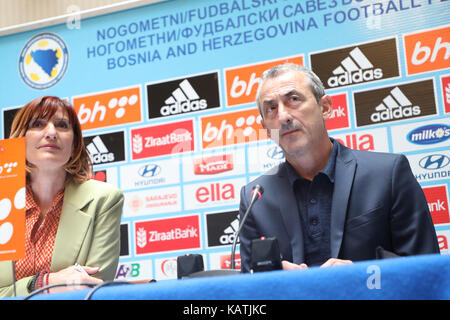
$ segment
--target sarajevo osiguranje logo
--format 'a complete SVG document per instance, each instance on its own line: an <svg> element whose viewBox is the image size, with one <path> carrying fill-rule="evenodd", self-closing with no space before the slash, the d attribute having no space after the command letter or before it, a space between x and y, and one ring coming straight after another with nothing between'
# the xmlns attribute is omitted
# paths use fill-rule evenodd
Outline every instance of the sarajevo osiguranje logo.
<svg viewBox="0 0 450 320"><path fill-rule="evenodd" d="M396 38L393 38L384 40L360 44L338 49L314 53L310 53L311 68L323 82L326 89L331 89L355 85L392 78L399 77L399 69Z"/></svg>

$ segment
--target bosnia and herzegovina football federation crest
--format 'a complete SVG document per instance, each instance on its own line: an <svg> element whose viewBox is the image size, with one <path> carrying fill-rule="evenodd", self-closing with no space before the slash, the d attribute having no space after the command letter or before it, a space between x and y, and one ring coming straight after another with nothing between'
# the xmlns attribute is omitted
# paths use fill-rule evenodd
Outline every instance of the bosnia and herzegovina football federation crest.
<svg viewBox="0 0 450 320"><path fill-rule="evenodd" d="M66 71L68 65L69 57L68 49L64 41L56 34L47 32L38 34L31 38L24 46L21 52L19 60L19 72L22 79L27 85L35 89L43 90L53 86L62 79Z"/></svg>

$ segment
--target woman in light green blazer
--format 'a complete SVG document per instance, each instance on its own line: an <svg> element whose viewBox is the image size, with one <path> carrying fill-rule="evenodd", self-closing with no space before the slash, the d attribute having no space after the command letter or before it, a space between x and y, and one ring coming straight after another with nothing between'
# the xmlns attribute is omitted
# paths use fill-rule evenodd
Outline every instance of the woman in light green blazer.
<svg viewBox="0 0 450 320"><path fill-rule="evenodd" d="M120 245L120 224L123 205L123 193L111 185L90 179L92 175L92 166L83 142L80 125L75 110L67 101L54 97L41 97L32 101L19 110L13 121L10 138L26 136L27 180L27 188L32 191L34 200L40 208L42 216L47 212L58 193L64 188L63 204L54 244L49 273L44 275L48 284L61 284L86 282L97 284L114 279L119 257ZM0 265L0 297L13 296L13 273L11 261L2 261ZM16 292L18 296L28 295L36 286L39 273L16 280ZM51 292L70 290L78 287L64 287L53 288ZM82 272L73 265L78 264L87 272Z"/></svg>

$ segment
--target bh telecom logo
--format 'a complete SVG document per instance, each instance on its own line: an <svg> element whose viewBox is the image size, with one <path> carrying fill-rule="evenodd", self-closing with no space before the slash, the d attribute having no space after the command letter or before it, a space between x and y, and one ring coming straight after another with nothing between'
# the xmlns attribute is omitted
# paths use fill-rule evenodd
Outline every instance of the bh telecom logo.
<svg viewBox="0 0 450 320"><path fill-rule="evenodd" d="M43 90L53 86L61 80L65 73L68 65L69 57L68 48L62 39L54 33L40 33L29 40L22 49L19 60L19 72L22 79L27 85L35 89Z"/></svg>
<svg viewBox="0 0 450 320"><path fill-rule="evenodd" d="M415 144L424 145L433 144L443 142L449 138L450 134L450 126L443 124L434 124L430 125L426 125L415 129L410 132L407 136L408 141Z"/></svg>

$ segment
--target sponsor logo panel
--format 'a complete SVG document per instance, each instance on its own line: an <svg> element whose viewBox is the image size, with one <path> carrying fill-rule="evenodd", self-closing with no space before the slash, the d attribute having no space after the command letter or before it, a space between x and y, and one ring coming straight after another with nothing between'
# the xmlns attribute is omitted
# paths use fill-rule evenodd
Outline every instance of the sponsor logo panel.
<svg viewBox="0 0 450 320"><path fill-rule="evenodd" d="M438 230L437 232L436 230L437 238L438 242L441 255L442 254L450 254L449 244L450 240L450 230Z"/></svg>
<svg viewBox="0 0 450 320"><path fill-rule="evenodd" d="M250 173L265 172L269 170L273 167L285 161L285 157L283 152L281 148L272 142L271 144L263 145L252 146L248 148L248 155L249 169Z"/></svg>
<svg viewBox="0 0 450 320"><path fill-rule="evenodd" d="M127 124L141 121L141 99L140 86L133 86L135 87L117 89L105 92L94 93L86 95L78 96L72 98L74 107L77 113L82 129L85 130Z"/></svg>
<svg viewBox="0 0 450 320"><path fill-rule="evenodd" d="M349 124L348 101L346 92L341 94L331 95L333 106L332 116L326 121L326 126L327 130L342 129L351 127Z"/></svg>
<svg viewBox="0 0 450 320"><path fill-rule="evenodd" d="M444 76L446 77L441 77L442 92L443 96L444 108L445 113L450 113L450 76Z"/></svg>
<svg viewBox="0 0 450 320"><path fill-rule="evenodd" d="M179 183L180 179L179 164L179 159L171 159L167 160L164 160L152 162L145 162L138 164L128 165L120 167L121 185L121 189L125 190L148 187L172 184Z"/></svg>
<svg viewBox="0 0 450 320"><path fill-rule="evenodd" d="M108 183L114 185L115 187L119 187L118 181L117 168L113 167L114 168L107 168L99 170L94 170L92 178L99 181Z"/></svg>
<svg viewBox="0 0 450 320"><path fill-rule="evenodd" d="M155 259L155 278L156 280L160 280L177 279L177 257L173 257L171 258Z"/></svg>
<svg viewBox="0 0 450 320"><path fill-rule="evenodd" d="M326 89L330 89L355 85L387 79L399 77L399 69L396 38L389 39L366 43L348 47L310 54L311 68L323 82Z"/></svg>
<svg viewBox="0 0 450 320"><path fill-rule="evenodd" d="M231 253L229 252L222 252L218 253L212 253L208 256L210 256L210 262L211 270L226 269L231 269ZM235 257L235 268L240 270L241 266L241 261L240 254L236 252Z"/></svg>
<svg viewBox="0 0 450 320"><path fill-rule="evenodd" d="M427 153L426 154L408 155L407 156L413 173L418 182L435 181L435 180L448 179L450 178L450 150L443 150L443 151Z"/></svg>
<svg viewBox="0 0 450 320"><path fill-rule="evenodd" d="M450 52L450 26L411 34L403 36L405 50L405 54L407 69L407 74L411 75L431 71L449 68Z"/></svg>
<svg viewBox="0 0 450 320"><path fill-rule="evenodd" d="M122 257L126 257L130 255L129 236L129 224L127 223L122 223L120 226L120 256Z"/></svg>
<svg viewBox="0 0 450 320"><path fill-rule="evenodd" d="M448 139L450 135L450 118L443 118L435 121L422 121L418 123L392 126L391 129L393 152L398 153L442 147L450 147L450 140Z"/></svg>
<svg viewBox="0 0 450 320"><path fill-rule="evenodd" d="M21 107L11 107L13 108L3 109L3 114L2 118L3 124L3 137L4 139L9 138L11 130L13 120L17 112Z"/></svg>
<svg viewBox="0 0 450 320"><path fill-rule="evenodd" d="M152 260L140 260L142 261L124 262L119 263L116 273L115 280L132 282L149 280L153 279L152 274Z"/></svg>
<svg viewBox="0 0 450 320"><path fill-rule="evenodd" d="M236 179L232 179L219 181L197 183L183 186L185 203L184 204L186 210L203 208L207 208L215 206L232 205L239 204L240 189L246 184L246 178L240 178Z"/></svg>
<svg viewBox="0 0 450 320"><path fill-rule="evenodd" d="M183 158L183 181L193 181L211 178L219 179L226 176L245 174L245 149L240 149L238 150L230 150L229 152L219 153L206 153L190 157Z"/></svg>
<svg viewBox="0 0 450 320"><path fill-rule="evenodd" d="M124 193L124 210L123 217L132 217L165 213L181 211L181 196L180 187L171 187L138 191Z"/></svg>
<svg viewBox="0 0 450 320"><path fill-rule="evenodd" d="M159 125L142 128L132 129L131 133L132 159L134 160L158 156L194 151L194 141L193 120L186 120L188 121L175 122Z"/></svg>
<svg viewBox="0 0 450 320"><path fill-rule="evenodd" d="M136 254L138 255L179 250L198 249L201 247L200 242L199 215L192 215L190 216L135 222L135 246Z"/></svg>
<svg viewBox="0 0 450 320"><path fill-rule="evenodd" d="M263 72L277 65L289 62L300 65L304 65L304 60L303 55L300 55L276 60L228 69L225 70L227 101L227 106L232 106L250 103L255 103L257 90L258 90Z"/></svg>
<svg viewBox="0 0 450 320"><path fill-rule="evenodd" d="M436 110L434 86L434 81L431 79L427 80L393 86L367 91L354 93L354 99L356 114L356 121L358 127L383 123L414 118L427 116L437 114Z"/></svg>
<svg viewBox="0 0 450 320"><path fill-rule="evenodd" d="M261 117L258 112L257 108L250 109L233 112L223 113L217 115L202 117L201 120L202 144L202 148L205 149L216 147L220 147L264 140L268 139L267 135L261 124Z"/></svg>
<svg viewBox="0 0 450 320"><path fill-rule="evenodd" d="M423 189L424 193L427 200L428 205L432 218L433 222L435 225L439 224L443 224L450 223L449 207L448 206L449 202L448 201L448 194L446 185L439 185L441 186L425 187Z"/></svg>
<svg viewBox="0 0 450 320"><path fill-rule="evenodd" d="M228 212L212 213L206 214L207 236L207 241L208 247L215 247L219 246L232 245L235 238L235 233L239 228L239 211L230 211ZM236 242L239 243L239 238Z"/></svg>
<svg viewBox="0 0 450 320"><path fill-rule="evenodd" d="M220 108L219 79L217 71L212 73L182 78L174 80L152 84L147 84L148 109L149 119L154 119L162 117L177 115L211 109Z"/></svg>
<svg viewBox="0 0 450 320"><path fill-rule="evenodd" d="M84 143L94 165L98 165L114 163L125 161L125 140L123 131L117 131L119 132L114 132L84 137Z"/></svg>
<svg viewBox="0 0 450 320"><path fill-rule="evenodd" d="M331 136L340 142L347 147L352 149L359 150L372 151L385 152L389 152L387 128L376 128L378 129L373 129L342 134L336 134L338 135L331 134Z"/></svg>

